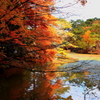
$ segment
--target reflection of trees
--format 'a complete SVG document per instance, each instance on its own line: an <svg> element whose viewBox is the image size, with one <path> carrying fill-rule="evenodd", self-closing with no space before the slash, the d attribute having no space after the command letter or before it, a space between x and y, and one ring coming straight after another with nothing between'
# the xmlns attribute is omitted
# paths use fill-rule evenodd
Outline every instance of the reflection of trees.
<svg viewBox="0 0 100 100"><path fill-rule="evenodd" d="M83 91L84 99L85 100L87 100L87 96L88 98L91 94L94 98L98 98L96 95L96 94L95 90L98 89L99 91L100 87L100 84L99 86L100 82L95 80L94 81L91 77L91 79L88 77L89 73L90 72L85 71L83 72L68 72L63 74L62 76L64 80L62 81L68 81L69 83L69 87L74 86L83 87L84 93Z"/></svg>
<svg viewBox="0 0 100 100"><path fill-rule="evenodd" d="M23 100L29 100L27 99L32 100L55 100L56 96L55 94L54 96L55 90L56 89L58 88L61 87L61 83L60 79L54 78L56 77L56 73L48 72L49 73L43 72L33 72L29 73L31 72L26 73L26 71L22 71L24 72L21 72L21 74L18 74L10 76L6 79L6 78L1 80L0 83L0 100L14 100L18 99ZM53 64L49 66L46 66L42 67L43 70L56 70L56 66L54 66ZM41 70L41 68L39 69ZM50 67L51 66L53 67Z"/></svg>
<svg viewBox="0 0 100 100"><path fill-rule="evenodd" d="M49 81L52 79L49 79L49 75L47 78L46 73L42 73L36 72L37 73L33 73L33 78L32 83L34 83L33 86L33 91L32 89L33 93L32 91L33 97L33 99L36 100L54 100L55 96L54 95L54 90L60 86L61 85L57 83L59 83L59 80L55 80L57 81L53 83Z"/></svg>
<svg viewBox="0 0 100 100"><path fill-rule="evenodd" d="M62 94L68 90L70 88L68 87L64 87L62 86L63 82L61 80L59 76L59 73L56 72L56 73L52 71L56 71L57 64L53 64L55 63L51 64L48 66L44 67L43 72L42 71L36 72L34 72L32 73L31 84L33 84L33 85L32 89L33 87L32 94L32 99L37 100L57 100L59 99L57 98L62 98L62 100L66 99L59 96L59 97L57 96L61 94ZM48 72L44 72L44 70L46 71ZM71 97L67 97L69 98ZM68 99L70 100L72 99Z"/></svg>
<svg viewBox="0 0 100 100"><path fill-rule="evenodd" d="M15 74L14 76L14 74L10 76L6 79L6 78L0 81L0 100L17 100L15 99L21 100L19 99L24 100L29 100L27 99L32 100L56 100L60 99L65 100L65 99L67 100L67 98L64 98L60 96L62 94L69 90L69 87L66 87L62 84L64 83L61 78L62 73L60 76L61 71L60 73L54 71L58 70L57 69L57 64L52 63L52 64L48 65L50 66L45 66L39 69L35 69L39 71L37 72L30 72L32 73L26 71L20 72L20 74ZM71 97L68 97L69 99L70 100ZM9 70L9 72L8 75L10 72ZM14 69L13 70L14 72ZM48 72L45 72L46 71Z"/></svg>
<svg viewBox="0 0 100 100"><path fill-rule="evenodd" d="M94 81L91 79L87 78L88 74L89 76L89 72L84 70L85 71L81 71L81 73L78 69L78 73L74 67L70 69L68 68L62 68L61 70L61 67L57 69L57 67L59 64L57 66L57 62L56 64L53 63L47 66L37 67L39 66L35 67L38 68L32 72L25 73L26 71L18 75L13 75L8 78L4 79L5 80L0 81L0 100L14 100L18 99L25 100L60 100L73 100L72 98L73 95L70 96L65 98L65 97L62 96L64 93L69 91L72 84L72 86L75 86L84 87L84 98L86 98L88 94L89 95L93 93L92 91L97 88L100 89L100 85L99 84L100 82ZM77 69L79 67L77 66L76 66ZM87 64L86 62L85 66ZM68 81L68 85L67 83ZM94 93L93 95L95 95ZM10 99L7 99L8 98Z"/></svg>
<svg viewBox="0 0 100 100"><path fill-rule="evenodd" d="M19 99L20 96L21 98L21 100L23 100L23 99L25 95L24 93L26 92L25 86L27 89L28 87L28 83L30 74L28 73L30 72L25 71L22 73L18 73L20 74L13 75L7 78L8 77L4 78L5 77L1 78L0 76L0 100L14 100ZM26 74L28 75L23 75Z"/></svg>

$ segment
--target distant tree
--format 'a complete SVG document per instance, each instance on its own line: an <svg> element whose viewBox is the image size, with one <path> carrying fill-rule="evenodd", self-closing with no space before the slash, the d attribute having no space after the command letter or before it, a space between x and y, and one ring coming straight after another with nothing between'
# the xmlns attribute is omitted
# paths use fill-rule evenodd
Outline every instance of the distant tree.
<svg viewBox="0 0 100 100"><path fill-rule="evenodd" d="M92 47L96 46L96 40L97 42L100 38L99 33L100 35L100 19L98 18L90 18L92 19L88 19L85 21L78 20L76 21L72 21L72 30L71 30L74 35L75 35L76 39L77 40L72 42L80 48L87 49L89 47L90 47L87 51L88 53L88 50L92 50Z"/></svg>
<svg viewBox="0 0 100 100"><path fill-rule="evenodd" d="M71 20L72 28L78 28L80 26L86 26L86 24L84 20L81 20L79 19L75 21L73 20Z"/></svg>

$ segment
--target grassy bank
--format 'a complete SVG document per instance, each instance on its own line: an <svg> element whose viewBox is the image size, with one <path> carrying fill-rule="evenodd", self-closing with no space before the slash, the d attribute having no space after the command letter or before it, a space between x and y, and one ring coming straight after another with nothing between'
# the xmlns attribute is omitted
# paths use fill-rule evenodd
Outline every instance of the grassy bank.
<svg viewBox="0 0 100 100"><path fill-rule="evenodd" d="M73 53L68 53L68 55L72 58L74 58L80 60L96 60L100 61L100 53L99 55L97 54L85 54Z"/></svg>

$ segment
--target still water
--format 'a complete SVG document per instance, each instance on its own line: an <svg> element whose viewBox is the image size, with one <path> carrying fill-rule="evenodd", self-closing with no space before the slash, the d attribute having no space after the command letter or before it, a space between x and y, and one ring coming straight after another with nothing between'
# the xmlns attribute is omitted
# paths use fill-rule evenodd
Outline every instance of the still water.
<svg viewBox="0 0 100 100"><path fill-rule="evenodd" d="M45 66L45 68L43 67L44 70L43 71L33 72L26 71L26 70L20 73L12 75L8 77L0 77L0 100L100 100L100 61L92 60L81 60L79 61L74 63L64 64L59 66L59 68L57 68L58 66L58 64L52 64L49 66Z"/></svg>

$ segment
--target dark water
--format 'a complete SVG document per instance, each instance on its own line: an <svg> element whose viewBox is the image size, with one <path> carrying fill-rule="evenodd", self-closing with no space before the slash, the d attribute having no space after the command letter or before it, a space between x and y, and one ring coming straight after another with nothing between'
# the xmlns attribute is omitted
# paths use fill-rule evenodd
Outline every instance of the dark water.
<svg viewBox="0 0 100 100"><path fill-rule="evenodd" d="M88 61L83 60L75 63L65 64L60 66L60 69L56 68L59 65L55 64L51 64L50 66L43 67L44 70L46 70L46 72L42 71L34 72L24 71L17 74L14 74L8 77L0 77L0 100L100 100L100 61L92 61L94 60Z"/></svg>

